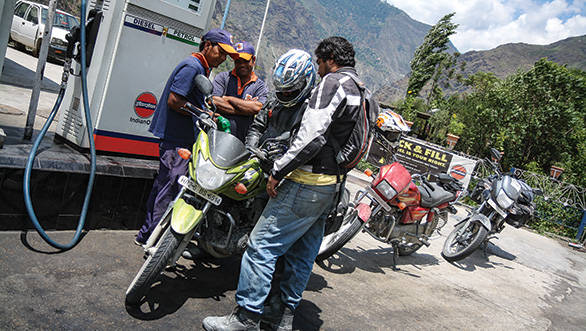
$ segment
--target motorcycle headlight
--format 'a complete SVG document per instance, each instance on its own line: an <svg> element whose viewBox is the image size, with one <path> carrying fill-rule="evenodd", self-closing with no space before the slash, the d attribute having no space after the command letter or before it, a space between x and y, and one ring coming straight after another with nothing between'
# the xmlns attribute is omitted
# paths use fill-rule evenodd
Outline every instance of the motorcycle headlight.
<svg viewBox="0 0 586 331"><path fill-rule="evenodd" d="M196 166L196 175L197 183L205 189L212 191L218 189L232 179L236 174L226 174L224 170L216 167L211 161L211 159L205 160L202 154L198 152L198 158Z"/></svg>
<svg viewBox="0 0 586 331"><path fill-rule="evenodd" d="M511 198L508 197L504 190L500 190L497 196L497 198L496 200L500 207L505 210L509 208L514 202Z"/></svg>
<svg viewBox="0 0 586 331"><path fill-rule="evenodd" d="M397 193L386 180L383 180L375 187L377 191L381 193L385 199L389 200L394 197Z"/></svg>

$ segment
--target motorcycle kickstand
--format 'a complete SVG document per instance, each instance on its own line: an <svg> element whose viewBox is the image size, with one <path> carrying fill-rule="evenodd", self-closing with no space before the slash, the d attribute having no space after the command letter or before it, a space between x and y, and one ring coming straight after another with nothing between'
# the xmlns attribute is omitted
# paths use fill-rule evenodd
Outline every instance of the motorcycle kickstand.
<svg viewBox="0 0 586 331"><path fill-rule="evenodd" d="M488 240L484 240L482 244L482 248L483 254L485 258L488 258Z"/></svg>
<svg viewBox="0 0 586 331"><path fill-rule="evenodd" d="M392 245L393 250L392 257L392 266L391 266L393 271L397 271L402 270L395 265L397 265L398 251L398 244L397 242L393 242Z"/></svg>
<svg viewBox="0 0 586 331"><path fill-rule="evenodd" d="M490 236L485 240L484 240L482 244L483 248L483 251L485 258L488 258L488 246L490 239L496 239L499 237L495 236Z"/></svg>

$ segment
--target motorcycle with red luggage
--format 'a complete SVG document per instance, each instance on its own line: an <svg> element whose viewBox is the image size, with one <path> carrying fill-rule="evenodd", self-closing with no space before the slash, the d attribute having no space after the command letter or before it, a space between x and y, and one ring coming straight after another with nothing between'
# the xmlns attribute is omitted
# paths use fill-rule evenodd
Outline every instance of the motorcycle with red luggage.
<svg viewBox="0 0 586 331"><path fill-rule="evenodd" d="M361 230L367 233L377 240L389 244L393 247L393 268L395 269L397 255L406 256L414 253L424 245L429 246L429 240L441 221L442 227L447 221L448 213L457 213L453 205L462 195L463 188L457 180L447 174L412 174L394 158L394 150L398 145L401 134L410 130L400 115L392 113L392 125L383 126L378 123L377 138L391 154L394 162L381 166L376 174L365 172L373 178L370 184L357 192L353 201L349 205L344 215L336 222L326 224L325 235L321 245L317 260L325 260L339 250ZM381 126L387 130L380 130Z"/></svg>

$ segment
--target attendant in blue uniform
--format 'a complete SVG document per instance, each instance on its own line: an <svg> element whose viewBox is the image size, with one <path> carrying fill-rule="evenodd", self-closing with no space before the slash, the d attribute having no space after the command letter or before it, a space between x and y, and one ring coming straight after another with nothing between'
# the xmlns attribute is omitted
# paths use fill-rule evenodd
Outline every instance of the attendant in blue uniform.
<svg viewBox="0 0 586 331"><path fill-rule="evenodd" d="M176 151L180 148L191 148L199 132L191 115L180 109L189 103L203 109L204 97L194 85L194 79L199 73L209 77L210 71L225 61L227 54L234 58L239 56L234 47L231 34L224 30L218 29L212 29L203 36L198 51L179 63L168 80L155 111L149 131L160 138L159 152L160 158L160 168L147 202L147 212L146 219L136 238L136 244L144 244L164 213L170 203L179 192L178 178L187 172L188 161L181 158Z"/></svg>
<svg viewBox="0 0 586 331"><path fill-rule="evenodd" d="M267 98L268 90L264 82L255 75L254 68L256 59L254 47L249 43L245 41L237 44L235 46L239 56L234 61L234 70L220 73L215 78L213 83L214 87L213 93L214 101L220 114L230 120L232 134L244 142L249 128L253 121L254 117L261 109Z"/></svg>

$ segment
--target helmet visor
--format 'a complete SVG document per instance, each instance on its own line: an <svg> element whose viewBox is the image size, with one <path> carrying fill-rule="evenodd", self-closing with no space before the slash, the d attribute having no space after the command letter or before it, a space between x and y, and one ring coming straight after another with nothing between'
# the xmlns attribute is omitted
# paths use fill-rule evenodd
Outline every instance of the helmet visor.
<svg viewBox="0 0 586 331"><path fill-rule="evenodd" d="M287 91L277 91L276 94L277 99L281 102L284 103L288 102L295 99L299 94L301 91L301 89L297 89L299 90Z"/></svg>

